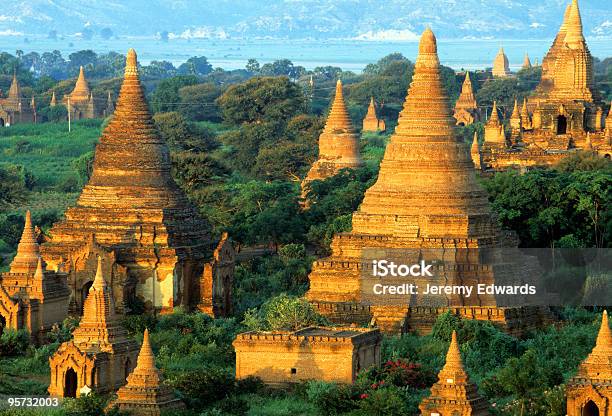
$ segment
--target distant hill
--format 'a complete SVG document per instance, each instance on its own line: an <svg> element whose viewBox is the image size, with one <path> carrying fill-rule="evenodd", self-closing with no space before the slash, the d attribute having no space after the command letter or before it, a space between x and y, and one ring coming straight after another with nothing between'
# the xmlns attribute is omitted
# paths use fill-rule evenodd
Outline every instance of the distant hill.
<svg viewBox="0 0 612 416"><path fill-rule="evenodd" d="M4 4L0 13L0 34L43 35L54 29L61 36L73 36L78 33L101 35L102 29L109 28L114 35L151 36L164 31L169 32L169 37L223 38L228 37L320 38L401 39L413 39L428 23L440 38L544 39L554 36L560 24L566 0L374 0L124 0L15 0ZM609 0L582 0L580 4L586 36L612 38L612 7Z"/></svg>

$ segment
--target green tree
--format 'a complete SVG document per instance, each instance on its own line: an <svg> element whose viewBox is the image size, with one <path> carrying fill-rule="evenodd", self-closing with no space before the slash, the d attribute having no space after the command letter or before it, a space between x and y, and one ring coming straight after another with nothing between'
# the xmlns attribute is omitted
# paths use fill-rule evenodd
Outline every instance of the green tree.
<svg viewBox="0 0 612 416"><path fill-rule="evenodd" d="M198 84L198 78L193 75L186 75L184 76L178 76L162 80L157 86L155 90L151 95L150 102L154 112L163 112L174 111L180 107L180 100L179 89L185 86Z"/></svg>
<svg viewBox="0 0 612 416"><path fill-rule="evenodd" d="M255 59L254 58L250 58L247 62L245 69L249 72L253 74L258 74L260 70L260 66L259 62Z"/></svg>
<svg viewBox="0 0 612 416"><path fill-rule="evenodd" d="M225 121L234 124L251 123L268 121L283 122L304 110L304 99L301 89L286 77L255 77L241 84L234 85L227 89L225 93L218 98L217 102L221 109Z"/></svg>
<svg viewBox="0 0 612 416"><path fill-rule="evenodd" d="M222 119L220 109L215 100L222 94L222 89L217 86L213 83L202 83L183 87L179 89L179 94L181 102L180 110L188 119L196 121L201 121L205 120L219 123Z"/></svg>
<svg viewBox="0 0 612 416"><path fill-rule="evenodd" d="M205 56L201 56L199 57L195 56L190 58L184 63L179 66L178 71L179 75L188 75L203 76L209 74L213 69L212 65L210 64Z"/></svg>

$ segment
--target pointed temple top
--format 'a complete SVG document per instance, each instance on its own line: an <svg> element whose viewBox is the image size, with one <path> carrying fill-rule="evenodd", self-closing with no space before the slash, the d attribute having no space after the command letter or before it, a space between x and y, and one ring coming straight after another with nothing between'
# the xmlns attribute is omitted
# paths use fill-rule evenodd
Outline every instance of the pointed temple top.
<svg viewBox="0 0 612 416"><path fill-rule="evenodd" d="M377 118L375 104L374 99L372 96L367 110L366 117L364 118Z"/></svg>
<svg viewBox="0 0 612 416"><path fill-rule="evenodd" d="M76 82L75 87L70 96L71 101L75 102L88 101L90 97L90 91L87 80L85 79L84 70L83 66L81 66L79 71L79 75Z"/></svg>
<svg viewBox="0 0 612 416"><path fill-rule="evenodd" d="M11 85L9 89L8 98L11 101L18 102L21 98L21 91L20 84L17 78L16 71L14 71L12 80Z"/></svg>
<svg viewBox="0 0 612 416"><path fill-rule="evenodd" d="M612 334L610 329L607 311L604 310L599 331L596 341L596 345L588 356L581 364L578 371L578 377L605 380L612 378L612 368L609 363L612 362Z"/></svg>
<svg viewBox="0 0 612 416"><path fill-rule="evenodd" d="M488 121L487 120L487 124L499 123L500 122L497 108L496 101L493 102L493 107L491 113L491 115Z"/></svg>
<svg viewBox="0 0 612 416"><path fill-rule="evenodd" d="M99 255L97 261L97 268L94 280L92 286L96 288L97 289L102 290L106 287L106 283L103 275L102 268L102 259Z"/></svg>
<svg viewBox="0 0 612 416"><path fill-rule="evenodd" d="M572 9L572 4L568 4L564 12L563 19L562 23L559 30L559 34L565 34L567 29L567 24L571 9Z"/></svg>
<svg viewBox="0 0 612 416"><path fill-rule="evenodd" d="M471 149L473 153L474 151L478 152L479 148L478 143L478 136L477 131L474 131L474 133Z"/></svg>
<svg viewBox="0 0 612 416"><path fill-rule="evenodd" d="M525 69L531 68L532 66L528 53L526 53L524 59L523 65L522 68Z"/></svg>
<svg viewBox="0 0 612 416"><path fill-rule="evenodd" d="M520 114L518 104L518 102L516 98L515 99L513 111L511 115L511 118L520 118Z"/></svg>
<svg viewBox="0 0 612 416"><path fill-rule="evenodd" d="M469 93L472 94L473 92L470 76L469 72L470 71L466 72L466 76L462 85L462 87L461 94L465 93Z"/></svg>
<svg viewBox="0 0 612 416"><path fill-rule="evenodd" d="M446 357L445 364L439 374L439 382L443 384L453 384L466 383L468 378L464 368L457 339L456 331L453 331L448 351Z"/></svg>
<svg viewBox="0 0 612 416"><path fill-rule="evenodd" d="M144 332L143 341L137 360L137 363L135 371L139 370L141 371L146 370L150 371L151 370L156 371L155 360L150 341L148 328L146 328Z"/></svg>
<svg viewBox="0 0 612 416"><path fill-rule="evenodd" d="M24 227L20 241L18 245L16 255L11 264L10 269L10 273L31 273L36 270L38 261L40 257L39 245L36 238L32 224L30 210L26 212Z"/></svg>
<svg viewBox="0 0 612 416"><path fill-rule="evenodd" d="M335 95L326 123L324 130L324 132L329 133L340 132L349 133L353 133L353 128L343 96L343 89L341 80L337 80Z"/></svg>
<svg viewBox="0 0 612 416"><path fill-rule="evenodd" d="M103 187L115 187L127 185L152 187L164 190L164 195L157 201L167 207L183 200L170 173L171 165L168 149L165 142L158 134L150 113L139 77L136 51L130 49L127 55L124 79L115 105L114 116L104 130L95 152L93 172L88 186ZM78 203L84 203L87 196L87 204L99 204L94 200L89 201L88 193L95 190L86 187ZM144 203L142 202L134 201L136 205ZM149 203L148 208L153 208Z"/></svg>
<svg viewBox="0 0 612 416"><path fill-rule="evenodd" d="M523 104L521 110L521 117L528 117L529 115L527 104L527 99L528 98L524 97Z"/></svg>
<svg viewBox="0 0 612 416"><path fill-rule="evenodd" d="M596 343L595 349L605 349L612 352L612 335L609 324L608 315L607 311L605 309L602 315L602 319Z"/></svg>
<svg viewBox="0 0 612 416"><path fill-rule="evenodd" d="M40 256L38 259L36 271L34 275L34 279L37 280L42 280L44 277L44 271L42 259Z"/></svg>
<svg viewBox="0 0 612 416"><path fill-rule="evenodd" d="M566 28L565 43L573 49L578 47L585 42L583 34L583 30L579 7L577 0L573 0L569 13L566 24Z"/></svg>
<svg viewBox="0 0 612 416"><path fill-rule="evenodd" d="M431 29L427 28L422 34L419 45L419 53L416 59L414 73L404 105L399 117L396 133L391 140L408 141L432 140L455 141L454 124L451 115L449 101L443 86L440 72L439 61L437 53L437 40Z"/></svg>
<svg viewBox="0 0 612 416"><path fill-rule="evenodd" d="M54 92L53 90L51 99L50 104L51 108L52 107L57 105L57 101L55 91Z"/></svg>

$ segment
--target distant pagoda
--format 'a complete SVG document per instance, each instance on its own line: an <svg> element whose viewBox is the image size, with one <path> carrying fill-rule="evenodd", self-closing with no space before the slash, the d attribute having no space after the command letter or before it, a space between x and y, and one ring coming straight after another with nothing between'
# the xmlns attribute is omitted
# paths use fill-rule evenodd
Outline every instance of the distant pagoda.
<svg viewBox="0 0 612 416"><path fill-rule="evenodd" d="M26 123L37 123L37 114L33 96L30 103L23 97L21 87L15 70L12 79L7 98L0 99L0 127L17 124Z"/></svg>
<svg viewBox="0 0 612 416"><path fill-rule="evenodd" d="M456 124L466 126L474 123L480 120L480 116L469 73L467 72L462 86L461 93L455 104L453 116L456 120Z"/></svg>
<svg viewBox="0 0 612 416"><path fill-rule="evenodd" d="M532 67L532 65L528 54L526 52L524 59L522 67L522 69L531 69Z"/></svg>
<svg viewBox="0 0 612 416"><path fill-rule="evenodd" d="M581 364L576 375L569 381L566 388L567 404L567 416L590 416L594 415L607 416L612 416L612 338L607 311L603 311L601 323L595 346L589 355Z"/></svg>
<svg viewBox="0 0 612 416"><path fill-rule="evenodd" d="M69 284L73 291L73 310L78 313L90 285L97 255L104 257L109 284L118 303L118 311L123 311L130 301L139 298L148 309L169 310L176 306L194 307L203 301L200 291L204 264L212 259L213 244L210 235L210 226L200 216L171 176L171 164L168 147L157 131L149 111L139 79L136 52L131 48L127 55L124 80L113 117L103 132L96 149L91 177L74 206L67 209L64 219L54 225L42 250L45 260L57 267L64 267L69 273ZM212 277L210 293L220 315L229 313L231 287L224 284L231 281L233 274L233 257L215 269L218 275Z"/></svg>
<svg viewBox="0 0 612 416"><path fill-rule="evenodd" d="M464 266L458 252L465 249L516 247L516 240L499 229L488 202L486 194L477 182L469 148L456 137L448 100L443 88L435 36L429 28L422 35L412 81L395 132L387 146L376 183L367 190L362 203L352 218L352 232L338 234L332 239L332 256L314 262L307 297L320 311L336 322L372 322L384 331L395 332L408 330L429 331L438 315L450 309L457 314L496 322L511 332L518 333L539 323L540 315L536 308L498 307L493 299L487 306L460 306L451 302L448 307L424 307L419 304L385 305L371 305L363 303L362 283L365 275L371 268L371 261L366 260L368 250L445 250L450 258L457 253L455 270L464 270L480 283L494 283L496 278L497 268L494 264L477 263Z"/></svg>
<svg viewBox="0 0 612 416"><path fill-rule="evenodd" d="M444 366L438 375L438 382L433 385L429 396L422 401L419 407L422 416L439 415L459 415L482 416L489 416L488 405L485 399L479 395L475 384L470 382L467 373L464 368L455 331L453 331L450 345L446 357L446 361Z"/></svg>
<svg viewBox="0 0 612 416"><path fill-rule="evenodd" d="M500 49L494 60L492 71L492 75L495 77L507 77L511 75L509 67L509 62L507 57L502 46Z"/></svg>
<svg viewBox="0 0 612 416"><path fill-rule="evenodd" d="M323 179L336 175L342 168L356 168L362 165L359 146L359 138L352 125L344 99L342 86L342 82L338 80L336 86L336 93L323 131L319 138L319 155L318 160L314 162L302 184L303 190L312 180Z"/></svg>
<svg viewBox="0 0 612 416"><path fill-rule="evenodd" d="M100 117L100 112L96 104L86 79L83 66L81 66L79 70L79 74L76 82L75 87L71 93L63 97L63 102L66 107L70 111L70 115L73 120L86 119L90 119Z"/></svg>
<svg viewBox="0 0 612 416"><path fill-rule="evenodd" d="M542 78L534 93L523 105L519 113L514 111L509 121L512 127L511 136L506 148L499 148L494 152L483 152L483 170L502 170L508 168L526 168L556 164L564 157L578 150L591 151L608 158L612 155L612 147L604 126L605 105L594 85L593 60L583 34L581 14L577 0L573 0L566 9L560 29L542 63Z"/></svg>
<svg viewBox="0 0 612 416"><path fill-rule="evenodd" d="M154 416L170 409L179 409L185 407L184 403L179 400L168 386L162 384L163 380L160 372L155 365L155 357L152 350L150 342L148 329L145 329L142 345L137 360L137 364L133 371L127 378L127 383L117 391L117 399L111 404L117 406L120 411L127 412L135 416Z"/></svg>
<svg viewBox="0 0 612 416"><path fill-rule="evenodd" d="M373 96L371 98L366 115L363 120L362 127L362 132L384 132L386 128L384 120L379 118L376 111L376 107L375 102Z"/></svg>

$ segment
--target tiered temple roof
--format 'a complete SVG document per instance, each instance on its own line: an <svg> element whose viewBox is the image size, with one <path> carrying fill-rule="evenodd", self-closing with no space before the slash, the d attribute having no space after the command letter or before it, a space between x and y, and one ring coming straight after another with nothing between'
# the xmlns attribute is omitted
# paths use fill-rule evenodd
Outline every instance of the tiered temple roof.
<svg viewBox="0 0 612 416"><path fill-rule="evenodd" d="M456 119L456 125L469 125L479 120L479 112L470 77L469 72L466 72L466 76L463 83L460 95L455 105L453 117Z"/></svg>
<svg viewBox="0 0 612 416"><path fill-rule="evenodd" d="M338 80L336 85L335 96L323 131L319 138L319 155L318 160L314 162L303 183L303 188L309 182L316 179L323 179L335 175L341 168L356 168L362 165L359 146L359 137L356 133L352 125L345 102L343 94L342 82Z"/></svg>
<svg viewBox="0 0 612 416"><path fill-rule="evenodd" d="M469 148L456 137L447 96L443 88L435 36L428 28L422 35L411 84L395 132L386 148L376 183L366 191L362 204L352 216L352 232L337 234L332 241L332 255L314 263L307 298L325 314L341 322L350 322L359 319L367 320L368 314L373 315L376 323L384 330L396 331L409 327L427 332L437 313L445 310L409 308L408 301L397 308L380 305L369 308L363 305L362 274L371 270L371 261L367 260L368 249L373 249L381 257L384 250L405 249L411 250L457 248L498 247L505 241L492 215L485 192L477 182ZM480 320L504 315L505 311L491 303L491 307L483 307ZM486 272L478 272L476 277L482 282L495 278ZM527 317L520 324L529 325L534 323ZM344 312L349 310L355 312L359 317Z"/></svg>
<svg viewBox="0 0 612 416"><path fill-rule="evenodd" d="M43 342L46 334L54 325L63 321L67 315L68 309L68 301L70 292L66 284L66 275L47 270L39 252L39 247L31 220L30 212L26 211L25 226L18 246L16 255L11 263L9 271L0 275L0 313L9 328L26 330L31 334L33 342Z"/></svg>
<svg viewBox="0 0 612 416"><path fill-rule="evenodd" d="M601 323L595 346L590 354L581 364L576 375L567 383L567 416L596 415L609 416L612 404L612 335L609 324L607 311L603 311Z"/></svg>
<svg viewBox="0 0 612 416"><path fill-rule="evenodd" d="M446 357L446 361L444 366L438 375L438 382L431 387L431 394L421 402L419 407L422 415L428 416L433 414L448 415L459 415L486 416L490 414L488 411L488 405L485 399L479 396L476 385L470 382L467 374L464 368L455 331L453 331L450 345Z"/></svg>
<svg viewBox="0 0 612 416"><path fill-rule="evenodd" d="M120 411L129 412L133 415L138 416L146 416L159 415L162 410L183 408L184 404L174 395L170 388L162 383L163 379L161 374L155 365L155 357L150 342L148 329L145 329L142 345L137 360L137 364L133 371L127 378L127 384L117 391L117 400L112 404L118 407Z"/></svg>
<svg viewBox="0 0 612 416"><path fill-rule="evenodd" d="M493 62L492 75L495 77L506 77L510 75L509 62L507 57L502 47L501 47Z"/></svg>
<svg viewBox="0 0 612 416"><path fill-rule="evenodd" d="M145 99L138 72L136 52L132 48L127 55L125 75L113 118L104 130L96 149L91 177L74 206L67 209L65 219L55 224L50 231L50 240L41 248L46 261L57 265L89 241L93 234L98 245L116 253L117 262L128 270L128 281L118 288L113 281L114 294L122 301L131 296L139 295L150 307L165 308L181 305L189 306L199 303L199 280L206 258L212 250L208 223L201 219L196 210L172 178L170 157L167 145L157 132Z"/></svg>
<svg viewBox="0 0 612 416"><path fill-rule="evenodd" d="M138 350L138 344L128 336L126 329L121 325L121 317L115 313L114 300L110 288L107 284L102 268L102 259L99 258L95 278L85 301L83 316L78 326L73 332L73 339L60 345L56 353L49 359L51 370L51 382L48 390L52 396L73 397L80 394L80 389L85 386L102 393L112 391L125 383L125 378L131 369ZM69 380L69 370L75 373L75 380Z"/></svg>

